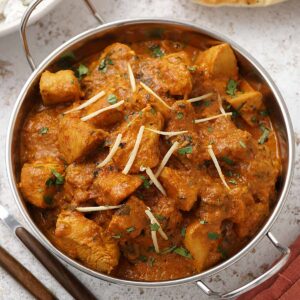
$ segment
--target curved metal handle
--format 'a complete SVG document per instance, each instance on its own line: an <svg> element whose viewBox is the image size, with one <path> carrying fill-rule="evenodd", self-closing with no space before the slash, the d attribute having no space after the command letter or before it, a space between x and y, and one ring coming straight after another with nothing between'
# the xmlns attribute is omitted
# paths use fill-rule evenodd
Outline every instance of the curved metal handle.
<svg viewBox="0 0 300 300"><path fill-rule="evenodd" d="M30 52L27 39L26 30L28 21L32 13L35 9L43 0L36 0L30 4L28 8L24 14L21 21L20 32L20 34L22 42L25 55L30 66L33 71L36 69L36 66ZM89 9L94 16L99 22L101 24L105 23L103 19L100 15L96 10L96 9L93 3L89 0L84 0Z"/></svg>
<svg viewBox="0 0 300 300"><path fill-rule="evenodd" d="M278 262L270 269L265 273L258 277L252 281L239 288L232 291L224 294L217 292L213 291L205 284L201 281L198 281L196 284L206 295L216 297L220 299L228 299L233 298L239 296L248 291L259 285L274 275L285 265L289 258L290 254L290 249L280 244L271 232L267 232L267 236L275 247L281 252L282 256Z"/></svg>

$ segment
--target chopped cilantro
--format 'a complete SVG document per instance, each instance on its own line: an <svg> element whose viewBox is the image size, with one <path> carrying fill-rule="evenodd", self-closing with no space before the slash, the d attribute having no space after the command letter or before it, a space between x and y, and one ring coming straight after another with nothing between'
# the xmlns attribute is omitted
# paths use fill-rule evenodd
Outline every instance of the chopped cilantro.
<svg viewBox="0 0 300 300"><path fill-rule="evenodd" d="M187 258L192 259L192 256L188 250L183 247L179 247L177 248L173 251L173 252L177 254Z"/></svg>
<svg viewBox="0 0 300 300"><path fill-rule="evenodd" d="M159 45L155 45L151 47L150 48L151 52L152 50L152 56L156 58L160 58L160 57L164 56L164 52L163 51L160 47Z"/></svg>
<svg viewBox="0 0 300 300"><path fill-rule="evenodd" d="M208 223L205 219L201 219L199 222L201 222L199 223L203 225Z"/></svg>
<svg viewBox="0 0 300 300"><path fill-rule="evenodd" d="M260 115L263 116L268 116L269 114L268 110L262 110L264 111L260 111Z"/></svg>
<svg viewBox="0 0 300 300"><path fill-rule="evenodd" d="M44 202L48 205L52 205L53 201L53 200L52 196L48 195L45 195L43 198Z"/></svg>
<svg viewBox="0 0 300 300"><path fill-rule="evenodd" d="M153 266L155 262L155 258L154 257L150 257L148 261L149 266L153 267Z"/></svg>
<svg viewBox="0 0 300 300"><path fill-rule="evenodd" d="M259 144L263 144L268 140L270 131L266 128L264 128L263 133L259 139L258 142Z"/></svg>
<svg viewBox="0 0 300 300"><path fill-rule="evenodd" d="M75 54L71 51L68 51L61 55L61 56L57 63L58 67L63 69L67 69L70 68L70 67L75 60L76 58Z"/></svg>
<svg viewBox="0 0 300 300"><path fill-rule="evenodd" d="M151 110L150 110L153 115L156 115L156 111L155 108L151 107Z"/></svg>
<svg viewBox="0 0 300 300"><path fill-rule="evenodd" d="M208 107L212 104L211 100L207 100L203 102L206 107Z"/></svg>
<svg viewBox="0 0 300 300"><path fill-rule="evenodd" d="M160 227L157 223L153 223L155 224L150 224L150 227L151 231L158 231Z"/></svg>
<svg viewBox="0 0 300 300"><path fill-rule="evenodd" d="M228 255L224 248L220 245L217 247L217 250L221 255L223 259L225 259L229 256Z"/></svg>
<svg viewBox="0 0 300 300"><path fill-rule="evenodd" d="M210 134L211 133L213 132L213 127L208 127L207 130Z"/></svg>
<svg viewBox="0 0 300 300"><path fill-rule="evenodd" d="M190 66L189 65L188 70L193 73L194 72L197 70L197 66Z"/></svg>
<svg viewBox="0 0 300 300"><path fill-rule="evenodd" d="M107 100L111 105L117 103L118 99L117 98L114 94L110 94L107 99Z"/></svg>
<svg viewBox="0 0 300 300"><path fill-rule="evenodd" d="M102 72L102 73L106 73L107 69L108 64L109 65L113 65L113 62L107 55L103 60L102 59L98 68L98 70Z"/></svg>
<svg viewBox="0 0 300 300"><path fill-rule="evenodd" d="M215 240L219 239L219 234L215 232L208 232L208 238L211 240Z"/></svg>
<svg viewBox="0 0 300 300"><path fill-rule="evenodd" d="M82 79L83 76L88 74L89 70L84 64L80 64L76 71L76 74L79 79Z"/></svg>
<svg viewBox="0 0 300 300"><path fill-rule="evenodd" d="M180 120L183 119L184 115L183 112L177 112L176 117L176 119Z"/></svg>
<svg viewBox="0 0 300 300"><path fill-rule="evenodd" d="M257 120L256 116L252 116L251 118L251 122L254 123L258 122L257 121Z"/></svg>
<svg viewBox="0 0 300 300"><path fill-rule="evenodd" d="M223 155L222 160L229 165L233 165L234 163L234 161L226 156L224 156Z"/></svg>
<svg viewBox="0 0 300 300"><path fill-rule="evenodd" d="M52 174L54 175L56 179L55 178L55 183L56 185L60 185L64 184L64 176L63 176L58 172L54 169L51 169Z"/></svg>
<svg viewBox="0 0 300 300"><path fill-rule="evenodd" d="M166 217L158 214L154 214L155 218L159 220L160 221L162 221L166 219Z"/></svg>
<svg viewBox="0 0 300 300"><path fill-rule="evenodd" d="M143 181L143 187L147 189L151 188L150 187L150 182L149 181L145 176L141 175L139 176Z"/></svg>
<svg viewBox="0 0 300 300"><path fill-rule="evenodd" d="M147 262L148 258L146 256L142 255L140 255L139 258L139 260L143 262Z"/></svg>
<svg viewBox="0 0 300 300"><path fill-rule="evenodd" d="M133 232L135 229L135 227L133 226L130 227L125 230L129 233Z"/></svg>
<svg viewBox="0 0 300 300"><path fill-rule="evenodd" d="M182 227L181 232L181 236L184 237L185 237L186 231L186 227Z"/></svg>
<svg viewBox="0 0 300 300"><path fill-rule="evenodd" d="M234 185L237 185L237 181L234 179L230 179L228 182Z"/></svg>
<svg viewBox="0 0 300 300"><path fill-rule="evenodd" d="M166 248L161 251L162 254L172 253L177 247L175 246L170 247Z"/></svg>
<svg viewBox="0 0 300 300"><path fill-rule="evenodd" d="M237 89L237 85L238 85L236 81L232 79L231 78L228 82L227 86L226 93L232 97L236 95Z"/></svg>
<svg viewBox="0 0 300 300"><path fill-rule="evenodd" d="M45 127L43 127L39 130L39 134L41 135L45 135L47 132L48 134L49 128Z"/></svg>
<svg viewBox="0 0 300 300"><path fill-rule="evenodd" d="M179 149L178 148L178 153L181 155L191 154L192 152L192 146L186 146L186 147Z"/></svg>

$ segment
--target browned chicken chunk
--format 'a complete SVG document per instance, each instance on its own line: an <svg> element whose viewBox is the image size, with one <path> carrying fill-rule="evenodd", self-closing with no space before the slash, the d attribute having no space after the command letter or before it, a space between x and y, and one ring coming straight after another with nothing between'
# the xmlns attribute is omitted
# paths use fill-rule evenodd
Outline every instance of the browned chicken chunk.
<svg viewBox="0 0 300 300"><path fill-rule="evenodd" d="M148 222L147 215L146 217L145 211L147 208L145 204L140 200L133 196L126 202L126 204L115 213L109 225L108 230L117 238L121 239L122 241L135 238L140 235L142 230L147 226Z"/></svg>
<svg viewBox="0 0 300 300"><path fill-rule="evenodd" d="M80 97L81 92L78 80L75 76L73 71L69 70L62 70L55 73L52 73L48 71L43 72L40 81L40 91L42 96L43 102L46 106L78 100Z"/></svg>
<svg viewBox="0 0 300 300"><path fill-rule="evenodd" d="M53 197L58 189L64 182L63 171L64 173L64 166L54 163L50 164L50 163L45 164L39 163L34 163L32 164L24 164L21 173L21 181L19 185L26 200L32 204L38 207L43 208L49 207L53 205Z"/></svg>
<svg viewBox="0 0 300 300"><path fill-rule="evenodd" d="M79 118L68 115L63 116L60 121L58 140L60 152L61 152L65 160L69 163L71 163L84 157L85 156L96 147L101 144L107 136L106 132L100 129L97 129L93 126L85 122L80 120Z"/></svg>
<svg viewBox="0 0 300 300"><path fill-rule="evenodd" d="M72 247L75 255L78 259L88 266L99 272L105 272L109 274L117 265L119 260L119 249L116 243L103 229L94 222L86 218L80 212L62 211L57 220L55 233L57 237L72 243Z"/></svg>

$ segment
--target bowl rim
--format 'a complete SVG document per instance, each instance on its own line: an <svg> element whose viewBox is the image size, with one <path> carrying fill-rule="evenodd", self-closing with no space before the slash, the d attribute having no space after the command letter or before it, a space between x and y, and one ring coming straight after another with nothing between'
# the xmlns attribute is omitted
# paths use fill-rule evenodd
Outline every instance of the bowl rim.
<svg viewBox="0 0 300 300"><path fill-rule="evenodd" d="M72 266L92 276L113 283L141 287L162 287L178 285L197 281L206 277L217 274L241 259L245 255L267 234L270 228L276 220L286 200L288 191L290 187L293 175L293 168L295 156L295 141L291 119L287 107L281 94L272 79L256 59L250 54L236 43L224 35L219 33L204 26L197 25L190 22L164 18L138 18L136 19L126 19L107 23L85 31L73 37L57 48L44 59L32 73L24 85L19 95L12 111L9 123L6 141L6 169L10 187L14 198L20 211L30 228L46 248ZM270 88L277 102L284 119L287 135L288 162L285 180L281 194L272 212L264 226L258 231L253 239L244 247L232 257L205 271L191 276L177 279L161 281L143 281L129 280L117 278L98 272L89 268L69 257L53 245L36 225L27 211L26 206L19 195L17 184L14 180L14 174L11 149L12 150L13 135L17 117L20 109L32 84L47 65L66 50L87 38L91 38L93 35L105 30L130 25L148 25L146 24L163 25L178 25L190 30L216 39L230 44L232 48L250 62L263 78Z"/></svg>

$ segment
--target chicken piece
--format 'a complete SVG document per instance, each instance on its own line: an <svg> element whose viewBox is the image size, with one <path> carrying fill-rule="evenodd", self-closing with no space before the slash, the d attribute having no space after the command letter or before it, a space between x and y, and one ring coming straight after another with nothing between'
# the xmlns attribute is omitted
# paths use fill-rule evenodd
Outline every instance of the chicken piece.
<svg viewBox="0 0 300 300"><path fill-rule="evenodd" d="M187 227L184 242L185 247L188 249L192 256L194 261L194 265L197 271L199 272L213 264L213 261L217 258L214 258L216 249L219 242L218 240L220 233L220 231L218 227L207 226L206 224L201 224L198 220L192 223ZM218 258L220 258L220 254L217 254Z"/></svg>
<svg viewBox="0 0 300 300"><path fill-rule="evenodd" d="M117 172L111 172L107 169L103 169L105 170L100 171L97 178L94 183L94 185L99 192L101 196L98 196L97 202L100 205L116 205L120 204L123 200L129 196L141 185L143 181L139 176L135 175L125 175L121 173Z"/></svg>
<svg viewBox="0 0 300 300"><path fill-rule="evenodd" d="M169 168L170 167L165 167L160 175L159 179L162 184L166 190L168 196L176 201L179 208L184 211L190 211L197 199L198 187L190 172L188 171L181 171Z"/></svg>
<svg viewBox="0 0 300 300"><path fill-rule="evenodd" d="M59 132L58 137L59 149L62 154L64 158L69 164L84 157L91 151L95 149L100 143L104 141L107 136L106 132L100 129L97 129L93 126L77 118L70 115L67 115L61 118L59 126Z"/></svg>
<svg viewBox="0 0 300 300"><path fill-rule="evenodd" d="M122 241L127 241L125 240L133 239L140 235L143 229L148 225L149 221L146 216L145 211L147 207L142 201L135 197L131 196L124 206L117 211L114 215L109 225L108 229L114 236L118 236Z"/></svg>
<svg viewBox="0 0 300 300"><path fill-rule="evenodd" d="M138 78L156 92L160 95L164 95L168 93L174 96L187 96L190 92L192 88L192 84L191 75L187 67L189 64L189 59L187 54L183 51L167 55L160 58L147 58L143 60L139 63L139 67Z"/></svg>
<svg viewBox="0 0 300 300"><path fill-rule="evenodd" d="M57 140L58 136L58 126L57 117L62 110L55 108L50 108L33 114L29 114L29 115L23 128L22 133L21 151L22 153L23 161L32 163L37 161L42 162L61 162L60 158L59 160L60 154L58 148L58 144Z"/></svg>
<svg viewBox="0 0 300 300"><path fill-rule="evenodd" d="M182 222L182 216L178 208L177 207L177 203L173 199L166 197L163 196L159 197L158 202L153 206L152 210L154 214L158 219L163 229L166 230L167 234L168 235L176 230L178 230L179 227Z"/></svg>
<svg viewBox="0 0 300 300"><path fill-rule="evenodd" d="M55 73L52 73L48 71L43 72L40 81L40 94L41 92L43 102L45 106L68 102L75 101L79 99L81 94L80 88L78 80L75 76L73 71L69 70L62 70Z"/></svg>
<svg viewBox="0 0 300 300"><path fill-rule="evenodd" d="M53 197L57 191L60 186L64 183L64 176L63 178L64 169L63 165L52 163L53 164L47 163L48 164L36 163L31 164L25 163L21 171L21 180L19 186L21 190L23 195L27 201L36 206L41 208L45 208L53 206Z"/></svg>
<svg viewBox="0 0 300 300"><path fill-rule="evenodd" d="M110 273L118 264L120 254L118 246L116 242L99 226L94 222L84 217L81 213L74 211L62 211L58 217L56 225L55 235L60 238L64 239L64 240L73 242L73 250L76 257L81 260L84 264L93 269L100 272Z"/></svg>
<svg viewBox="0 0 300 300"><path fill-rule="evenodd" d="M230 79L237 79L238 75L238 70L237 61L234 53L232 49L229 45L224 43L216 46L212 47L200 54L196 61L196 64L200 65L200 69L204 71L206 76L211 79L224 79L228 81Z"/></svg>
<svg viewBox="0 0 300 300"><path fill-rule="evenodd" d="M135 52L131 48L124 44L118 43L114 43L104 49L100 57L89 65L90 73L82 79L81 83L85 91L85 96L88 98L102 90L115 94L119 99L123 100L132 96L130 81L129 82L128 73L127 63L129 62L133 67L136 57ZM95 122L97 122L99 118L95 117ZM94 107L95 111L96 107Z"/></svg>
<svg viewBox="0 0 300 300"><path fill-rule="evenodd" d="M142 125L148 128L159 130L161 130L163 126L164 121L162 115L157 111L154 115L150 106L145 107L138 115L134 115L128 124L124 123L122 127L118 130L122 135L122 148L117 151L113 158L113 160L121 171L126 165L129 158L130 154L134 147L135 143L139 130ZM140 167L144 166L152 168L156 167L160 163L159 135L155 133L149 131L145 129L143 135L139 148L138 152L136 156L133 164L130 170L130 173L140 173Z"/></svg>
<svg viewBox="0 0 300 300"><path fill-rule="evenodd" d="M203 144L207 146L207 145L211 144L213 148L215 154L218 159L220 164L225 164L225 166L233 165L235 161L248 161L253 158L257 150L257 143L249 132L237 128L233 122L227 117L221 117L213 121L210 122L210 131L207 130L207 124L198 124L199 128L199 134L201 138Z"/></svg>
<svg viewBox="0 0 300 300"><path fill-rule="evenodd" d="M68 199L75 204L79 204L88 200L93 196L91 193L90 189L93 183L94 179L95 163L72 163L67 167L66 172L65 180L64 191Z"/></svg>

